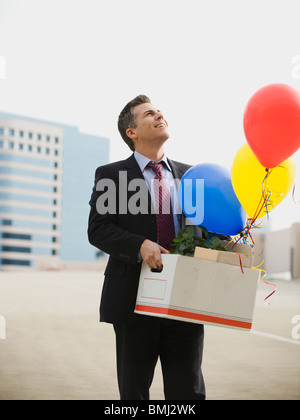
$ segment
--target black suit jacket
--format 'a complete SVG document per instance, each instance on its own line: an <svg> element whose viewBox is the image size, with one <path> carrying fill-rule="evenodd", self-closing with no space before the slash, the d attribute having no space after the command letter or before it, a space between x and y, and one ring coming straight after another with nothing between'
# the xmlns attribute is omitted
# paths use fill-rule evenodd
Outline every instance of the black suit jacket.
<svg viewBox="0 0 300 420"><path fill-rule="evenodd" d="M127 188L130 181L134 179L145 179L133 154L128 159L99 167L96 171L94 187L90 202L91 209L89 218L88 235L90 243L99 249L110 255L105 272L105 276L100 307L100 321L112 323L127 322L138 316L133 313L135 305L141 265L138 261L138 256L142 243L146 238L156 242L157 238L156 218L155 214L151 214L151 201L150 194L148 194L148 214L122 214L118 211L119 207L119 188ZM111 179L116 187L116 214L109 214L101 215L97 212L96 203L100 195L104 193L96 190L96 185L100 179ZM175 179L181 179L183 174L192 166L170 160L168 160ZM119 171L126 171L127 179L119 176ZM128 200L136 191L128 191Z"/></svg>

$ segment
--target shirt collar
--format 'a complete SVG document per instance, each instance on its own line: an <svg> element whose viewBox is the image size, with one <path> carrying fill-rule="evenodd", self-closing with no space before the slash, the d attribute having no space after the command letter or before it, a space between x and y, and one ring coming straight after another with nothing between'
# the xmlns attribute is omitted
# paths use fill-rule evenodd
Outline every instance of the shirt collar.
<svg viewBox="0 0 300 420"><path fill-rule="evenodd" d="M136 160L139 165L142 173L150 161L152 160L150 159L136 151L134 151L134 156ZM168 162L166 154L164 154L163 158L158 162L162 162L163 161L165 163L166 167L169 171L172 171Z"/></svg>

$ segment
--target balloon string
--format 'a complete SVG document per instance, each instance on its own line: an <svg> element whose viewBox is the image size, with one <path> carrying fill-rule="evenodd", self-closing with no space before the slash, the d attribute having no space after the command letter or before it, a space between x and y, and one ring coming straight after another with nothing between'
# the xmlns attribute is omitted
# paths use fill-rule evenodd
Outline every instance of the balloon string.
<svg viewBox="0 0 300 420"><path fill-rule="evenodd" d="M265 212L269 220L269 208L272 204L274 202L270 199L272 194L269 188L267 183L268 179L272 172L273 171L267 168L266 170L266 174L262 182L262 194L254 214L252 217L247 219L246 225L239 235L233 238L226 246L234 241L232 248L233 249L235 245L241 241L244 244L250 245L253 249L255 244L253 238L251 234L252 229L259 228L261 223L257 224L257 220L262 211ZM276 290L276 286L263 280L266 276L266 271L260 268L264 261L257 267L252 267L252 268L264 273L263 277L259 280L265 283L271 285L275 287L275 290L267 296L264 300L265 303L269 305L270 303L266 301L274 294ZM240 254L239 253L240 263L242 273L244 273ZM250 240L250 244L248 243Z"/></svg>
<svg viewBox="0 0 300 420"><path fill-rule="evenodd" d="M292 191L292 199L295 205L296 203L296 205L300 204L300 200L298 201L296 201L295 196L296 184L294 180L294 183ZM292 178L295 180L295 177Z"/></svg>
<svg viewBox="0 0 300 420"><path fill-rule="evenodd" d="M295 196L296 183L295 182L295 176L287 167L280 165L277 167L280 168L284 169L288 171L290 175L293 180L293 185L294 183L292 191L292 199L294 203L295 204L300 204L300 200L298 201L296 201Z"/></svg>
<svg viewBox="0 0 300 420"><path fill-rule="evenodd" d="M277 288L277 286L271 283L265 281L264 279L266 276L267 275L266 270L262 269L261 266L263 265L264 261L264 260L256 267L252 267L252 269L259 271L262 273L263 272L264 274L260 279L262 282L273 287L274 287L274 289L269 295L264 298L264 303L267 305L271 305L269 304L271 303L266 301L276 292ZM243 265L242 267L242 261L240 253L238 253L241 271L244 275ZM224 246L226 247L235 240L234 239L234 238ZM232 248L233 249L237 242L235 242ZM243 243L247 244L246 242ZM249 234L251 237L250 233Z"/></svg>
<svg viewBox="0 0 300 420"><path fill-rule="evenodd" d="M295 204L299 204L300 203L300 199L298 202L296 202L295 197L295 184L293 187L292 194L292 198Z"/></svg>
<svg viewBox="0 0 300 420"><path fill-rule="evenodd" d="M252 247L255 245L251 234L251 230L255 228L259 228L259 225L256 225L256 222L261 212L264 211L269 219L269 209L268 209L273 202L270 199L271 195L272 195L268 188L267 181L269 177L272 172L270 169L266 169L266 174L262 182L262 194L259 201L258 205L254 214L252 217L247 219L246 225L242 231L235 237L238 238L233 246L234 248L235 244L241 241L246 244L248 238L251 242L250 246Z"/></svg>
<svg viewBox="0 0 300 420"><path fill-rule="evenodd" d="M271 303L266 301L276 292L277 288L277 286L271 283L265 281L264 279L266 276L267 274L265 269L260 268L264 262L264 259L259 266L255 267L252 267L252 269L257 270L264 273L263 277L259 278L261 279L259 280L266 284L271 286L275 288L274 289L269 295L265 297L264 301L266 305L271 305L269 304Z"/></svg>
<svg viewBox="0 0 300 420"><path fill-rule="evenodd" d="M226 246L233 242L232 250L235 245L241 241L244 244L250 245L253 248L255 244L253 238L251 234L252 229L256 228L260 228L261 221L258 225L257 220L262 211L264 212L269 220L270 207L274 204L274 201L270 198L274 197L274 193L277 193L280 197L280 192L273 191L271 192L267 183L270 176L272 172L272 169L266 168L266 174L262 182L262 194L256 209L252 217L247 219L246 225L242 231L229 242L226 245ZM251 267L264 273L264 274L260 281L275 288L264 300L267 305L271 305L267 300L277 291L277 286L264 280L267 274L265 270L258 268L263 264L264 260L258 267ZM292 195L294 203L299 204L300 202L296 203L295 198L295 177L289 169L281 165L277 167L287 170L291 176L294 182L294 186L293 188ZM241 270L244 273L240 254L239 254ZM248 243L250 240L250 244Z"/></svg>
<svg viewBox="0 0 300 420"><path fill-rule="evenodd" d="M262 182L262 194L256 209L252 217L247 219L247 222L245 227L240 233L237 237L240 236L240 238L235 242L237 243L242 240L246 243L245 239L250 239L251 243L250 246L254 246L254 242L251 234L251 230L255 228L259 228L259 225L256 224L257 220L263 211L269 220L269 213L271 209L269 208L273 206L274 202L272 199L274 196L275 191L269 191L268 180L272 172L272 169L266 168L266 174ZM295 177L291 171L287 167L280 165L276 168L284 169L288 171L293 180L295 183ZM293 194L293 199L295 203L294 194L295 196L295 184L294 182ZM281 192L277 192L278 196L280 196Z"/></svg>
<svg viewBox="0 0 300 420"><path fill-rule="evenodd" d="M243 266L242 265L242 261L240 253L238 253L239 258L240 266L242 273L243 275L244 273Z"/></svg>

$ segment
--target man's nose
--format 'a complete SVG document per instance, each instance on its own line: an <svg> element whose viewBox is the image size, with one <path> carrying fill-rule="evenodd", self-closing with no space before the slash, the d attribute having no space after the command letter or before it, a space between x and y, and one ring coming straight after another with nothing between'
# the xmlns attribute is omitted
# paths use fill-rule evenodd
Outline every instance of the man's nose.
<svg viewBox="0 0 300 420"><path fill-rule="evenodd" d="M157 111L156 115L156 119L159 120L164 118L162 112L158 111Z"/></svg>

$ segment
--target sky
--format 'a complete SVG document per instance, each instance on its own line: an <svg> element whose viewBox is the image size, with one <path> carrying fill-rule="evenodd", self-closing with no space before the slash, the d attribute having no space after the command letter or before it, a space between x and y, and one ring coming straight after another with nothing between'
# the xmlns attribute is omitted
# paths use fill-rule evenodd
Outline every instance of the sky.
<svg viewBox="0 0 300 420"><path fill-rule="evenodd" d="M248 100L259 88L272 83L286 83L300 91L300 0L150 0L0 0L0 110L50 121L78 126L81 132L107 137L111 140L110 161L127 158L131 153L119 134L117 128L117 118L124 105L141 92L149 96L153 104L162 111L169 124L170 136L165 149L170 158L194 165L202 163L216 163L230 170L237 151L246 141L243 129L243 116ZM268 227L276 230L286 228L293 222L300 222L300 208L290 194L270 215ZM295 155L298 172L295 181L295 200L300 202L300 150Z"/></svg>

